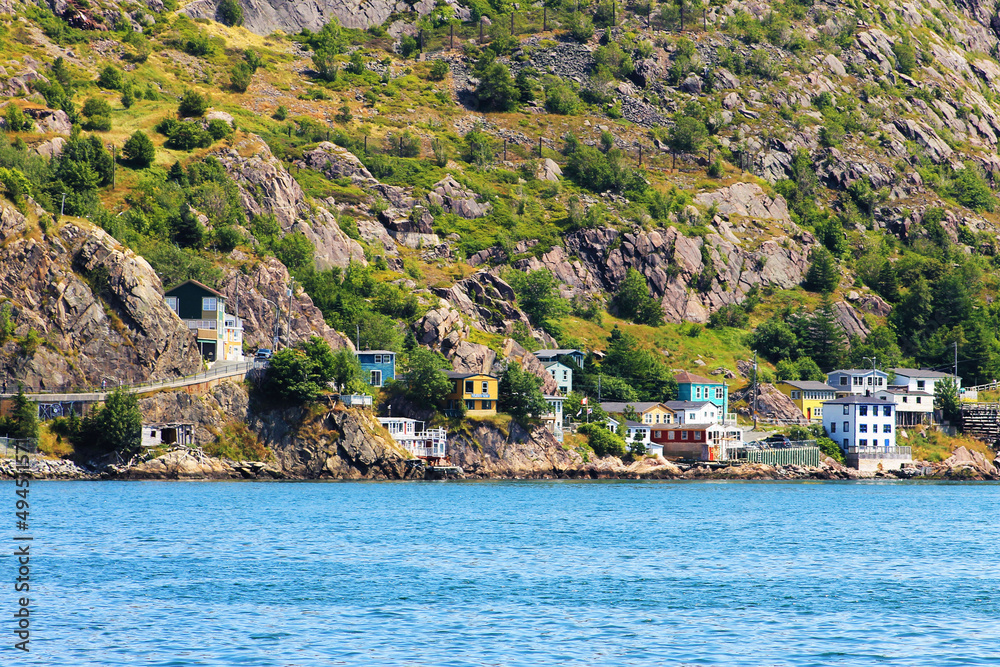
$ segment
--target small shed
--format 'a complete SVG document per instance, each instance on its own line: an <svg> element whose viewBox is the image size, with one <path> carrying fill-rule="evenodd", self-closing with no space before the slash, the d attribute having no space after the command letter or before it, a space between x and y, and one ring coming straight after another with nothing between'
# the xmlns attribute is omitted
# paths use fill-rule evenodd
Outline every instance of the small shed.
<svg viewBox="0 0 1000 667"><path fill-rule="evenodd" d="M194 424L190 423L171 422L165 423L143 424L142 429L141 445L145 448L154 448L161 445L179 444L185 446L194 446Z"/></svg>

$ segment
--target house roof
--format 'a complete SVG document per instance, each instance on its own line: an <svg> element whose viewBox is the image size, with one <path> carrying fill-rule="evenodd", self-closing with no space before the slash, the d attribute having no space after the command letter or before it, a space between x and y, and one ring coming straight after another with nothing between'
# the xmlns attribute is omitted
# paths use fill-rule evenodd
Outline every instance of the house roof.
<svg viewBox="0 0 1000 667"><path fill-rule="evenodd" d="M543 398L547 400L560 401L565 401L566 397L558 395L543 395Z"/></svg>
<svg viewBox="0 0 1000 667"><path fill-rule="evenodd" d="M395 354L395 352L388 350L360 350L355 352L357 354Z"/></svg>
<svg viewBox="0 0 1000 667"><path fill-rule="evenodd" d="M719 382L685 371L680 372L673 377L680 384L688 383L699 384L724 384L723 382Z"/></svg>
<svg viewBox="0 0 1000 667"><path fill-rule="evenodd" d="M638 413L642 413L655 406L662 405L658 402L604 402L600 403L600 407L606 412L619 414L624 412L629 404Z"/></svg>
<svg viewBox="0 0 1000 667"><path fill-rule="evenodd" d="M487 373L455 371L447 371L446 376L451 379L463 379L481 376L496 379L496 377Z"/></svg>
<svg viewBox="0 0 1000 667"><path fill-rule="evenodd" d="M639 423L640 422L635 422L630 420L626 420L624 425L628 428L637 429L645 429L647 430L651 428L651 425Z"/></svg>
<svg viewBox="0 0 1000 667"><path fill-rule="evenodd" d="M902 376L916 378L931 378L935 379L948 378L956 377L952 374L923 369L903 368L894 368L892 369L896 374L898 376Z"/></svg>
<svg viewBox="0 0 1000 667"><path fill-rule="evenodd" d="M569 367L566 366L557 361L551 361L543 363L543 367L547 369L554 366L561 366L570 370Z"/></svg>
<svg viewBox="0 0 1000 667"><path fill-rule="evenodd" d="M581 351L576 349L545 349L534 352L535 356L541 358L542 356L549 358L567 355L578 354L585 354Z"/></svg>
<svg viewBox="0 0 1000 667"><path fill-rule="evenodd" d="M661 404L672 410L684 410L697 409L705 405L709 405L716 406L710 401L685 401L676 400L672 401L666 401Z"/></svg>
<svg viewBox="0 0 1000 667"><path fill-rule="evenodd" d="M905 386L890 386L885 389L876 392L876 396L879 393L886 393L911 396L925 396L929 397L934 396L927 392L915 390L911 391Z"/></svg>
<svg viewBox="0 0 1000 667"><path fill-rule="evenodd" d="M653 425L655 430L671 430L675 431L680 430L707 430L707 429L715 426L719 426L718 424L710 423L687 423L685 424L677 424Z"/></svg>
<svg viewBox="0 0 1000 667"><path fill-rule="evenodd" d="M216 297L226 299L227 297L223 294L211 288L196 280L190 279L180 284L165 292L165 295L171 295L171 293L186 285L191 284L203 290L216 296Z"/></svg>
<svg viewBox="0 0 1000 667"><path fill-rule="evenodd" d="M858 375L872 374L874 370L870 369L841 369L830 371L827 375L841 374ZM877 375L888 375L883 371L875 369L874 373Z"/></svg>
<svg viewBox="0 0 1000 667"><path fill-rule="evenodd" d="M784 381L781 381L780 384L785 384L800 390L821 391L828 391L835 392L837 389L823 382L811 381L793 381L788 380Z"/></svg>
<svg viewBox="0 0 1000 667"><path fill-rule="evenodd" d="M843 397L824 401L824 404L864 404L868 405L875 404L883 404L886 402L873 395L869 396L853 395Z"/></svg>

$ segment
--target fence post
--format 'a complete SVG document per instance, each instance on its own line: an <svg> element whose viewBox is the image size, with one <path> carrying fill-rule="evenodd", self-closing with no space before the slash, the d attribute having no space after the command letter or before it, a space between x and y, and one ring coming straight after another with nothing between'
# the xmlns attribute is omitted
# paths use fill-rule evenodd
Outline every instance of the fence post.
<svg viewBox="0 0 1000 667"><path fill-rule="evenodd" d="M543 4L543 32L547 31L547 5Z"/></svg>
<svg viewBox="0 0 1000 667"><path fill-rule="evenodd" d="M513 37L515 35L514 24L514 20L515 12L511 10L510 19L510 32Z"/></svg>
<svg viewBox="0 0 1000 667"><path fill-rule="evenodd" d="M450 23L450 46L449 48L453 49L454 47L454 23Z"/></svg>
<svg viewBox="0 0 1000 667"><path fill-rule="evenodd" d="M541 136L539 137L538 154L539 158L543 157L542 156L542 138Z"/></svg>

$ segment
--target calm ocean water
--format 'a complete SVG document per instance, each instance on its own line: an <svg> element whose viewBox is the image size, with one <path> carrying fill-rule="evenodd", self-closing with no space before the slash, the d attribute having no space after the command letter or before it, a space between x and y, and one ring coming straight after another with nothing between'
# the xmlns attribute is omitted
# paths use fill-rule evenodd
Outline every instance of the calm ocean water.
<svg viewBox="0 0 1000 667"><path fill-rule="evenodd" d="M322 665L1000 665L1000 486L987 484L833 483L521 482L459 483L44 483L32 485L32 653L14 652L12 583L1 583L0 664L57 666ZM8 514L7 545L13 545L14 483L1 483L0 509ZM16 577L9 547L0 558L0 582Z"/></svg>

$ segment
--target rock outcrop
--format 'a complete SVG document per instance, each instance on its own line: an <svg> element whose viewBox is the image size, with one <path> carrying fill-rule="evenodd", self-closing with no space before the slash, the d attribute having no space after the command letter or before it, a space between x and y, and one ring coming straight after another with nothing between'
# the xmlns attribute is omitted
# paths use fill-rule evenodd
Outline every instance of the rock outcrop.
<svg viewBox="0 0 1000 667"><path fill-rule="evenodd" d="M333 408L317 415L302 409L292 409L255 418L255 423L261 433L262 441L274 451L280 468L288 475L299 478L374 479L401 479L419 476L418 472L406 464L410 454L398 446L368 411L353 409Z"/></svg>
<svg viewBox="0 0 1000 667"><path fill-rule="evenodd" d="M527 431L515 422L510 423L508 432L503 431L493 422L468 420L463 431L449 435L448 451L453 463L462 467L467 476L487 478L524 478L565 475L571 470L581 467L584 461L578 452L564 449L545 428L539 426Z"/></svg>
<svg viewBox="0 0 1000 667"><path fill-rule="evenodd" d="M214 441L221 429L227 422L245 420L248 414L249 397L243 385L235 382L224 382L212 388L206 395L197 395L181 391L160 392L141 398L138 403L145 423L162 423L175 422L190 423L194 425L195 445L202 446Z"/></svg>
<svg viewBox="0 0 1000 667"><path fill-rule="evenodd" d="M285 233L301 232L315 245L315 260L318 268L325 269L334 266L345 267L351 262L367 264L362 247L340 229L336 216L321 206L311 206L299 184L272 153L265 142L255 135L251 135L231 149L223 149L212 154L224 165L228 175L240 186L241 203L249 216L273 214Z"/></svg>
<svg viewBox="0 0 1000 667"><path fill-rule="evenodd" d="M203 364L192 333L165 304L160 279L146 261L125 248L103 230L81 223L68 223L43 234L7 202L0 202L0 297L9 305L19 343L8 341L0 350L0 366L9 378L18 378L28 389L65 390L75 387L100 385L103 376L124 382L171 378L197 372Z"/></svg>
<svg viewBox="0 0 1000 667"><path fill-rule="evenodd" d="M299 0L295 2L285 2L281 0L240 0L244 17L244 27L258 35L266 35L279 30L291 34L298 33L304 28L317 32L335 17L343 27L363 29L382 24L393 15L415 11L422 15L428 14L437 6L432 0L419 0L413 3L393 0L363 0L359 3L346 0L334 0L330 2L315 0ZM220 0L196 0L184 7L183 12L194 18L216 19ZM452 0L446 4L458 4Z"/></svg>
<svg viewBox="0 0 1000 667"><path fill-rule="evenodd" d="M316 335L327 341L333 349L347 348L353 350L354 346L349 339L326 324L321 311L314 304L308 294L297 287L290 304L286 293L292 279L286 267L273 257L251 265L246 272L230 269L225 275L218 290L226 295L231 308L244 320L244 340L251 348L272 347L276 328L280 343L293 345ZM289 334L288 317L289 306L291 306L291 325Z"/></svg>

